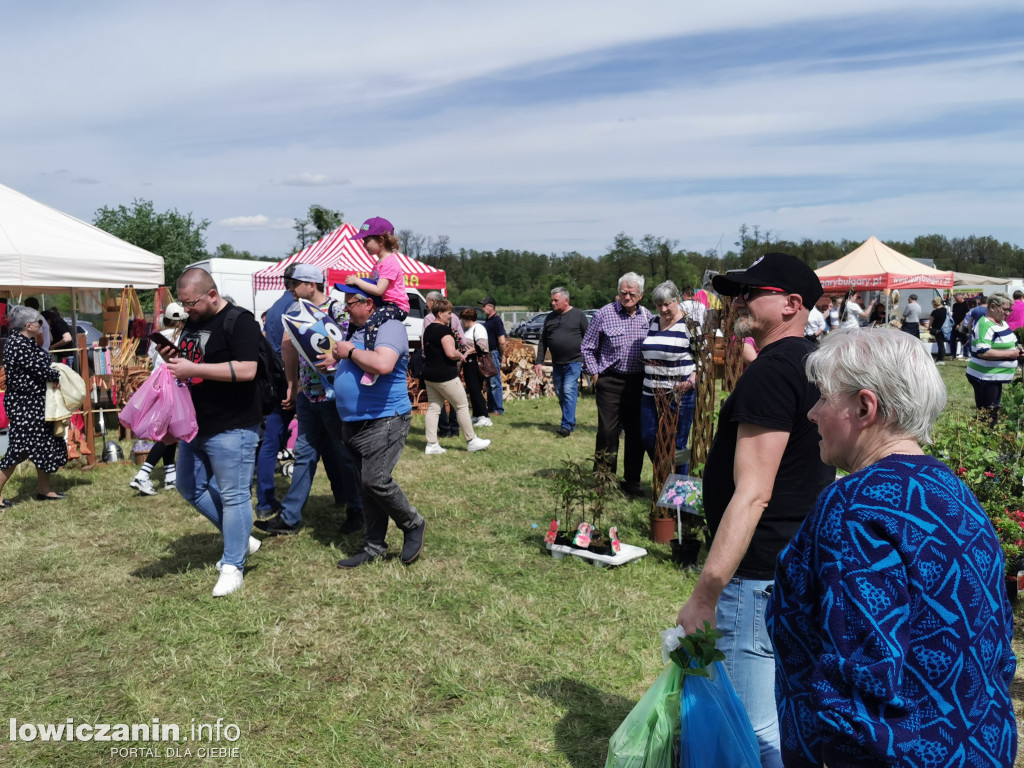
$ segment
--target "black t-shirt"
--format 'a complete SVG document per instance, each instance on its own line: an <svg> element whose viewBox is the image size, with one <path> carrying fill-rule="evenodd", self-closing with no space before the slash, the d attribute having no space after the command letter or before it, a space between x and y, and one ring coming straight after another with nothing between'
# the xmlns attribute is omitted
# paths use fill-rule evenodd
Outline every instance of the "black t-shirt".
<svg viewBox="0 0 1024 768"><path fill-rule="evenodd" d="M451 327L435 322L429 325L423 332L422 338L424 363L422 376L425 381L440 383L452 380L458 376L458 362L447 357L442 346L442 339L446 336L452 337L457 348L458 344Z"/></svg>
<svg viewBox="0 0 1024 768"><path fill-rule="evenodd" d="M507 336L503 322L499 314L496 313L490 317L485 319L483 323L488 335L488 346L489 350L494 351L499 350L498 339L501 336Z"/></svg>
<svg viewBox="0 0 1024 768"><path fill-rule="evenodd" d="M754 579L773 579L777 556L797 531L803 520L813 509L818 495L835 478L835 471L820 461L818 428L807 419L807 413L820 397L814 384L807 381L803 366L804 358L817 347L805 338L785 338L767 345L740 378L733 392L723 404L719 415L718 430L706 462L703 484L703 502L710 532L714 535L735 490L734 463L739 423L745 423L791 433L775 481L771 498L760 519L749 547L736 572L737 576Z"/></svg>
<svg viewBox="0 0 1024 768"><path fill-rule="evenodd" d="M941 331L946 319L947 311L946 307L940 307L933 310L930 317L930 331L934 334Z"/></svg>
<svg viewBox="0 0 1024 768"><path fill-rule="evenodd" d="M574 306L562 313L552 312L545 318L538 345L536 361L539 365L543 363L546 351L551 351L552 363L561 364L582 361L581 344L588 327L588 319L582 311Z"/></svg>
<svg viewBox="0 0 1024 768"><path fill-rule="evenodd" d="M61 344L64 334L70 334L72 338L66 345L73 348L75 344L75 339L70 327L58 314L47 318L50 324L51 332L51 348L59 348Z"/></svg>
<svg viewBox="0 0 1024 768"><path fill-rule="evenodd" d="M223 328L229 305L213 316L200 321L188 320L179 339L179 352L188 360L199 363L222 363L230 361L257 361L261 331L251 312L243 311L236 317L229 342ZM193 379L190 384L192 399L195 407L200 435L210 435L234 429L259 425L262 419L261 406L255 381L227 382Z"/></svg>
<svg viewBox="0 0 1024 768"><path fill-rule="evenodd" d="M960 302L954 302L951 308L952 314L952 322L956 325L963 323L964 319L971 307L967 301Z"/></svg>

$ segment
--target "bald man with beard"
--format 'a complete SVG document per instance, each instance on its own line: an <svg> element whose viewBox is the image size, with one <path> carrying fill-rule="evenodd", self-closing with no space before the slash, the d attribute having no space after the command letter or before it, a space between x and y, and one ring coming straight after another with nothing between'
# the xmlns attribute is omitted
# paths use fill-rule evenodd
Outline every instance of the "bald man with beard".
<svg viewBox="0 0 1024 768"><path fill-rule="evenodd" d="M259 549L260 541L250 536L253 518L251 487L262 412L255 378L261 331L251 311L230 304L220 295L212 277L201 268L187 269L177 281L177 297L188 316L176 350L167 356L167 366L177 379L189 387L200 431L192 441L179 443L176 486L181 496L212 522L223 533L224 553L217 565L220 575L212 594L221 597L242 588L245 557Z"/></svg>

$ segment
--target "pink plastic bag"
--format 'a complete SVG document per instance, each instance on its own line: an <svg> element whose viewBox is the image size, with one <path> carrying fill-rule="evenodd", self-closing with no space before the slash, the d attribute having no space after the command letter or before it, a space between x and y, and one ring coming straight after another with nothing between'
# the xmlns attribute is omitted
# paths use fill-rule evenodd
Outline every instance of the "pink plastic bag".
<svg viewBox="0 0 1024 768"><path fill-rule="evenodd" d="M119 415L119 423L132 430L139 438L169 442L176 440L192 441L199 432L194 408L188 387L179 384L167 366L160 366L129 399Z"/></svg>

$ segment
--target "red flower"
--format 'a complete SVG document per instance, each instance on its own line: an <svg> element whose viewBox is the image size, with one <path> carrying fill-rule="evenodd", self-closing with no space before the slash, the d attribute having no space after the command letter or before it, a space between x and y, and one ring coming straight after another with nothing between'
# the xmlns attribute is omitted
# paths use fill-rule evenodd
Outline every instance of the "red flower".
<svg viewBox="0 0 1024 768"><path fill-rule="evenodd" d="M989 471L985 471L984 474L985 476L990 478L994 478L995 476L994 472Z"/></svg>

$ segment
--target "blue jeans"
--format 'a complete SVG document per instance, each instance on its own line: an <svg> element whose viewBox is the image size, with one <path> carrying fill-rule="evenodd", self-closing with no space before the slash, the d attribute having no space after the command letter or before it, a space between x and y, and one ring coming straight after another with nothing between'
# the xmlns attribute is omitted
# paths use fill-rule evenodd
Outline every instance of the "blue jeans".
<svg viewBox="0 0 1024 768"><path fill-rule="evenodd" d="M732 683L747 712L759 743L763 768L782 768L782 763L775 694L775 663L773 646L765 622L765 610L773 580L759 580L734 577L722 592L716 608L716 625L723 634L716 647L727 655L723 662Z"/></svg>
<svg viewBox="0 0 1024 768"><path fill-rule="evenodd" d="M487 401L488 411L500 414L504 414L503 403L503 392L500 372L501 370L501 354L499 350L491 350L490 353L499 371L499 375L488 378Z"/></svg>
<svg viewBox="0 0 1024 768"><path fill-rule="evenodd" d="M259 431L256 426L197 437L189 443L180 441L178 454L176 487L181 496L212 522L222 532L224 541L223 564L243 568L247 553L249 537L253 519L251 488Z"/></svg>
<svg viewBox="0 0 1024 768"><path fill-rule="evenodd" d="M575 417L578 394L578 384L582 368L582 361L560 364L552 364L552 379L555 392L561 406L562 415L560 428L570 431L574 430L576 421Z"/></svg>
<svg viewBox="0 0 1024 768"><path fill-rule="evenodd" d="M298 433L294 449L294 465L290 488L282 501L281 518L287 525L295 526L301 522L302 510L308 498L319 459L335 462L334 472L328 472L339 477L343 494L351 511L360 510L362 506L354 464L349 451L342 438L342 425L335 402L331 400L313 403L301 392L296 399L296 416L298 423Z"/></svg>
<svg viewBox="0 0 1024 768"><path fill-rule="evenodd" d="M266 416L263 440L259 450L256 467L256 508L261 511L274 509L278 503L275 496L275 476L279 451L284 447L288 424L284 421L285 417L279 406ZM290 421L291 411L288 415Z"/></svg>
<svg viewBox="0 0 1024 768"><path fill-rule="evenodd" d="M657 397L644 395L641 401L641 436L644 448L653 463L656 443L658 422L659 418L657 410ZM678 420L675 445L678 452L686 447L695 409L695 394L693 389L684 394L678 404ZM676 466L677 473L688 474L689 463ZM676 410L676 404L674 400L670 407Z"/></svg>
<svg viewBox="0 0 1024 768"><path fill-rule="evenodd" d="M411 412L406 414L364 421L342 422L342 433L351 453L358 474L364 505L365 534L363 548L376 557L387 552L386 535L390 518L404 531L419 526L424 520L410 503L392 474L404 447L411 423Z"/></svg>

